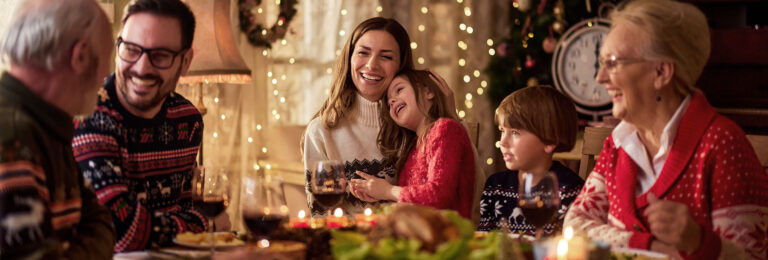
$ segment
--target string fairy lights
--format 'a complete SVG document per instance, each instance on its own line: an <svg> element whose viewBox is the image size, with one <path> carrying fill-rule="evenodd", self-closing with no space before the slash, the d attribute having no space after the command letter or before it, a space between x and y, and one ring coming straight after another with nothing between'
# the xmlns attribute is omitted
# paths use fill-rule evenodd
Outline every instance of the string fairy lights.
<svg viewBox="0 0 768 260"><path fill-rule="evenodd" d="M456 0L457 19L459 32L456 46L459 48L457 61L454 63L459 65L457 75L461 75L460 82L462 82L464 87L456 90L459 94L463 94L464 100L463 104L465 109L459 109L458 116L463 119L468 116L475 105L473 100L475 95L483 95L488 85L477 65L470 62L469 53L468 49L473 42L472 36L475 32L472 21L473 15L473 9L469 6L471 1ZM496 51L493 47L493 39L488 38L485 42L488 48L488 54L492 56L496 55ZM493 165L494 159L490 157L486 159L486 165Z"/></svg>

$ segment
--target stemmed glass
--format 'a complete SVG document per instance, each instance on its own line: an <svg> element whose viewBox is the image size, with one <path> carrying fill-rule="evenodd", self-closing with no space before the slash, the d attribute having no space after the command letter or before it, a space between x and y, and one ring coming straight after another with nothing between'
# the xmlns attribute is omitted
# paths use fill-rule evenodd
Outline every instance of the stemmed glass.
<svg viewBox="0 0 768 260"><path fill-rule="evenodd" d="M210 236L210 251L212 256L214 252L215 244L213 221L215 218L225 211L229 204L230 194L230 182L226 171L222 169L204 168L200 167L198 172L194 175L193 182L193 202L197 210L208 219Z"/></svg>
<svg viewBox="0 0 768 260"><path fill-rule="evenodd" d="M347 181L346 178L344 164L339 161L331 160L327 161L318 161L311 176L311 183L310 188L315 200L323 207L328 210L328 214L330 217L330 211L342 202L346 194Z"/></svg>
<svg viewBox="0 0 768 260"><path fill-rule="evenodd" d="M284 225L288 218L289 211L284 198L284 193L281 179L261 172L257 172L254 174L243 177L243 197L241 200L241 206L244 222L251 233L252 237L258 237L259 246L264 247L268 247L269 237L277 230Z"/></svg>
<svg viewBox="0 0 768 260"><path fill-rule="evenodd" d="M518 199L519 205L527 222L533 225L536 229L536 238L539 239L543 236L543 227L556 219L560 203L558 179L553 172L536 173L526 172L520 175L519 195Z"/></svg>

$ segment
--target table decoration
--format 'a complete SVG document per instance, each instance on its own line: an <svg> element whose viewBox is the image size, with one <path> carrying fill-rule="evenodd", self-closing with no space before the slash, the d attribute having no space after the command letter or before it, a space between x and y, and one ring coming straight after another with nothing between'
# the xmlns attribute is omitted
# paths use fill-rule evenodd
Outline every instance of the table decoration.
<svg viewBox="0 0 768 260"><path fill-rule="evenodd" d="M366 208L363 214L357 214L355 218L355 224L360 228L369 228L375 225L376 223L376 217L371 208Z"/></svg>
<svg viewBox="0 0 768 260"><path fill-rule="evenodd" d="M311 228L310 221L307 217L306 219L306 213L303 209L298 212L297 218L292 218L290 221L290 226L293 228Z"/></svg>
<svg viewBox="0 0 768 260"><path fill-rule="evenodd" d="M340 228L345 227L349 225L349 221L346 216L345 217L343 211L341 208L337 208L333 211L333 215L328 217L326 220L326 227L329 228Z"/></svg>

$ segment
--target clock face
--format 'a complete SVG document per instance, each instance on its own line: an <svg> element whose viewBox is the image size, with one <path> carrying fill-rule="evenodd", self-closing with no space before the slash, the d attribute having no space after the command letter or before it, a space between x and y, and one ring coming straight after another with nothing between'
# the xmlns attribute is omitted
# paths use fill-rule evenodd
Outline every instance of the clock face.
<svg viewBox="0 0 768 260"><path fill-rule="evenodd" d="M570 35L566 31L564 42L559 46L554 55L553 70L556 86L573 99L582 110L593 110L587 112L594 112L594 110L601 110L605 111L605 106L610 105L611 98L603 86L595 80L599 67L598 59L599 57L599 51L609 30L609 26L596 23L591 26L583 26L579 28L571 28L574 30Z"/></svg>

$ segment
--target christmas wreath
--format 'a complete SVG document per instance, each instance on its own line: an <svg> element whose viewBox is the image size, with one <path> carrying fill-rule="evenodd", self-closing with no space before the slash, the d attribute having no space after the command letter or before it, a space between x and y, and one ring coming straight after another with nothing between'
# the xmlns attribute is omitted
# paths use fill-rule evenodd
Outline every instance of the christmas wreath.
<svg viewBox="0 0 768 260"><path fill-rule="evenodd" d="M254 15L252 10L261 4L261 0L238 0L239 10L240 30L245 33L250 43L257 47L262 46L267 48L271 48L271 44L277 40L284 38L288 30L288 25L297 12L295 5L299 2L296 0L275 0L280 8L280 12L276 21L269 29L261 24L256 24Z"/></svg>

